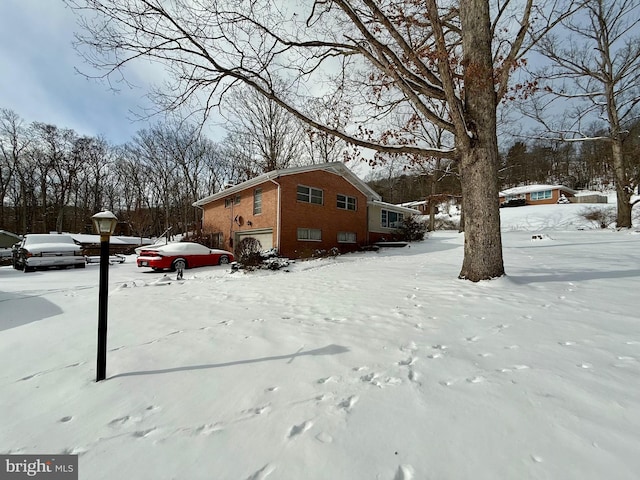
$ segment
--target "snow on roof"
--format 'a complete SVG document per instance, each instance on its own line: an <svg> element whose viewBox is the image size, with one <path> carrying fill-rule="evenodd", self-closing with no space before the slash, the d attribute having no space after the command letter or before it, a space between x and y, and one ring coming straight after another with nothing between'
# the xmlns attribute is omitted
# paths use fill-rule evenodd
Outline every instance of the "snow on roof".
<svg viewBox="0 0 640 480"><path fill-rule="evenodd" d="M147 245L153 242L150 238L133 237L121 236L110 236L110 244L115 245ZM70 234L71 237L76 241L80 243L87 244L93 244L91 243L100 244L100 235L88 234Z"/></svg>
<svg viewBox="0 0 640 480"><path fill-rule="evenodd" d="M398 206L410 208L422 205L424 205L428 204L428 200L422 200L420 201L414 201L397 204Z"/></svg>
<svg viewBox="0 0 640 480"><path fill-rule="evenodd" d="M381 197L353 172L341 162L326 163L271 171L249 180L236 185L194 202L193 205L199 207L241 191L275 179L281 176L291 175L321 170L328 171L342 176L355 187L371 199L379 200Z"/></svg>
<svg viewBox="0 0 640 480"><path fill-rule="evenodd" d="M371 205L377 205L389 210L411 214L420 215L423 213L418 210L400 205L393 204L378 200L374 200L367 203Z"/></svg>
<svg viewBox="0 0 640 480"><path fill-rule="evenodd" d="M575 195L577 192L567 187L560 185L550 185L538 184L536 185L529 185L514 187L500 192L499 196L502 197L509 195L515 195L522 194L531 193L549 190L559 190Z"/></svg>
<svg viewBox="0 0 640 480"><path fill-rule="evenodd" d="M18 235L14 233L4 230L0 230L0 234L3 234L11 237L15 237L16 239L20 239L22 238Z"/></svg>

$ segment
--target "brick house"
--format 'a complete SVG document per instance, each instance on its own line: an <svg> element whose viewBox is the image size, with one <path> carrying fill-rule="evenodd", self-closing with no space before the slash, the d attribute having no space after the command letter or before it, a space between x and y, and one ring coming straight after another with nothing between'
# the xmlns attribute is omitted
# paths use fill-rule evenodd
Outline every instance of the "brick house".
<svg viewBox="0 0 640 480"><path fill-rule="evenodd" d="M336 246L341 252L352 251L384 238L390 238L404 216L420 213L415 210L382 202L380 196L361 180L341 162L336 162L279 170L269 172L199 200L193 205L202 209L203 231L217 234L220 247L231 250L244 238L251 237L258 239L264 249L276 248L281 255L292 258L308 257L316 250L328 250Z"/></svg>
<svg viewBox="0 0 640 480"><path fill-rule="evenodd" d="M561 185L528 185L507 189L499 193L500 206L506 205L510 202L514 204L536 205L541 204L556 204L563 194L568 200L576 195L576 191Z"/></svg>

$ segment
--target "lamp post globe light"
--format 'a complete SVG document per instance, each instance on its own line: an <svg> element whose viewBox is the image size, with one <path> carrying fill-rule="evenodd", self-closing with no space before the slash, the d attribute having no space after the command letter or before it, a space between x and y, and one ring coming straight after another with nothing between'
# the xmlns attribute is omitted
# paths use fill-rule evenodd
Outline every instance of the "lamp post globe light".
<svg viewBox="0 0 640 480"><path fill-rule="evenodd" d="M92 217L95 230L100 236L100 261L98 323L97 371L96 382L106 379L107 326L108 286L109 258L109 240L114 231L117 224L117 218L111 211L104 211L96 214Z"/></svg>

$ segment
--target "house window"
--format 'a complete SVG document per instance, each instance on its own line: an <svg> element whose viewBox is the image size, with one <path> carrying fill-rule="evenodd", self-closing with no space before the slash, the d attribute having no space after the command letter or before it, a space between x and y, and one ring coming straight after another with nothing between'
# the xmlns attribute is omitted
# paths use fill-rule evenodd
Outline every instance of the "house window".
<svg viewBox="0 0 640 480"><path fill-rule="evenodd" d="M387 228L399 228L405 216L401 213L395 212L388 210L381 210L381 226Z"/></svg>
<svg viewBox="0 0 640 480"><path fill-rule="evenodd" d="M253 208L253 215L257 215L262 213L262 189L256 189L255 191L254 189Z"/></svg>
<svg viewBox="0 0 640 480"><path fill-rule="evenodd" d="M235 204L236 205L240 204L241 198L239 194L234 197L229 197L225 198L225 208L229 208L233 205Z"/></svg>
<svg viewBox="0 0 640 480"><path fill-rule="evenodd" d="M297 239L305 241L321 241L322 238L320 229L298 228L297 231Z"/></svg>
<svg viewBox="0 0 640 480"><path fill-rule="evenodd" d="M338 232L337 239L338 243L356 243L356 233L354 232Z"/></svg>
<svg viewBox="0 0 640 480"><path fill-rule="evenodd" d="M300 201L319 205L323 205L323 191L319 189L314 188L301 185L297 185L297 200Z"/></svg>
<svg viewBox="0 0 640 480"><path fill-rule="evenodd" d="M530 194L532 202L534 200L538 200L551 199L552 197L552 191L550 190L546 190L544 191L537 192L533 192Z"/></svg>
<svg viewBox="0 0 640 480"><path fill-rule="evenodd" d="M337 208L342 209L356 211L356 198L354 197L338 194L337 197Z"/></svg>

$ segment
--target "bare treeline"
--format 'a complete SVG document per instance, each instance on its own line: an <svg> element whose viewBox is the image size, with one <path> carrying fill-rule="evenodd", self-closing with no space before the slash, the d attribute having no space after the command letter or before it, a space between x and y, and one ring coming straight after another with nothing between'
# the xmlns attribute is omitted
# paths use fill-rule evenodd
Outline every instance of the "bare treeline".
<svg viewBox="0 0 640 480"><path fill-rule="evenodd" d="M157 235L169 226L177 227L174 231L185 231L198 227L199 214L192 205L195 200L223 188L226 183L235 181L241 174L225 153L225 147L202 136L199 129L191 125L175 122L163 123L138 131L132 140L124 145L112 146L104 138L82 136L73 130L37 122L27 123L11 110L1 109L0 114L0 228L22 234L56 231L91 232L90 216L103 209L113 210L132 235Z"/></svg>

